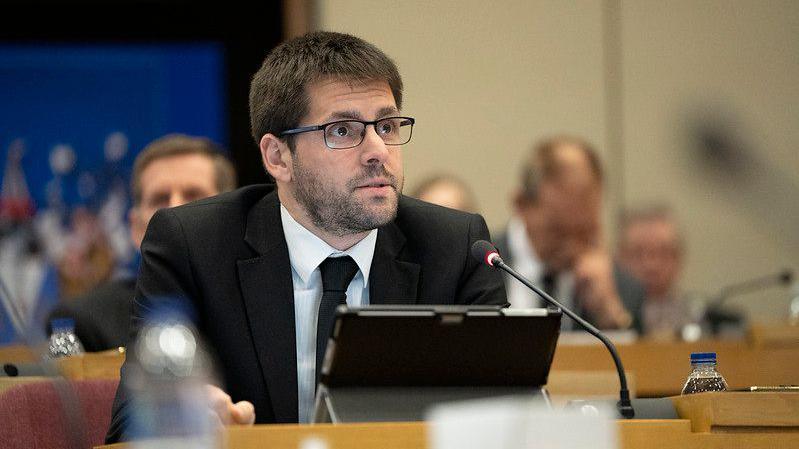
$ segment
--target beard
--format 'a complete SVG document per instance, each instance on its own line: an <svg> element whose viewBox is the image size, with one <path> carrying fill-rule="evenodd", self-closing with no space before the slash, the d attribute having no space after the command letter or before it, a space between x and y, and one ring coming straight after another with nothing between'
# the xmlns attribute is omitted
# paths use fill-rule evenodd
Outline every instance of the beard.
<svg viewBox="0 0 799 449"><path fill-rule="evenodd" d="M362 172L348 181L342 191L333 186L327 184L323 175L306 168L296 156L292 162L295 180L294 197L305 210L316 227L332 235L339 237L373 230L390 222L396 217L399 197L402 190L402 179L388 172L383 165L372 165L365 167ZM387 197L373 198L360 198L355 193L357 187L375 176L387 179L392 191Z"/></svg>

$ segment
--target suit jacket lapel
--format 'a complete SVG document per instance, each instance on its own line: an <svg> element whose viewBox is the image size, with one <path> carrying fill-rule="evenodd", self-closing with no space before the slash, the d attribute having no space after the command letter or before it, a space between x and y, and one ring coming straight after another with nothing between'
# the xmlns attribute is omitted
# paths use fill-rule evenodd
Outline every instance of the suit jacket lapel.
<svg viewBox="0 0 799 449"><path fill-rule="evenodd" d="M401 230L393 222L379 229L370 274L370 304L416 304L418 299L418 284L420 269L419 264L401 260L401 251L405 244L406 239Z"/></svg>
<svg viewBox="0 0 799 449"><path fill-rule="evenodd" d="M245 240L261 256L238 261L238 269L242 294L251 331L261 370L266 383L277 422L298 422L296 338L293 287L289 255L283 231L277 194L273 192L267 195L250 210L247 221Z"/></svg>

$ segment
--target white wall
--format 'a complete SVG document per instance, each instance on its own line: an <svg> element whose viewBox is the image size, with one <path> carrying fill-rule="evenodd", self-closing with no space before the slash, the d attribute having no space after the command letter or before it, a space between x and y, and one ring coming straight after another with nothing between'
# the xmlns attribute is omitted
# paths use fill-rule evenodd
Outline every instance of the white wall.
<svg viewBox="0 0 799 449"><path fill-rule="evenodd" d="M785 267L799 268L799 112L799 2L789 1L544 1L410 1L379 3L363 0L316 0L316 28L354 33L378 45L397 61L406 83L405 112L418 118L413 141L405 150L407 189L429 174L447 170L471 181L490 228L501 229L510 212L509 197L518 176L518 165L534 140L559 131L580 134L598 145L610 178L605 214L611 229L616 211L623 207L661 199L672 203L684 225L690 251L683 284L686 289L711 292L723 284ZM764 181L746 181L747 177L715 176L696 160L687 125L707 105L724 112L722 119L750 152L743 173ZM777 291L738 299L760 320L778 317L787 307L787 292Z"/></svg>
<svg viewBox="0 0 799 449"><path fill-rule="evenodd" d="M625 202L630 204L661 197L673 204L685 227L690 250L684 284L689 287L702 290L785 267L799 268L799 69L799 2L725 1L624 2L622 10L624 143ZM744 160L740 172L726 169L720 177L695 158L694 141L687 136L685 121L697 115L706 120L728 122L729 132L748 149L751 159ZM778 289L765 294L739 298L736 304L753 303L761 307L749 307L759 318L787 311L787 293Z"/></svg>

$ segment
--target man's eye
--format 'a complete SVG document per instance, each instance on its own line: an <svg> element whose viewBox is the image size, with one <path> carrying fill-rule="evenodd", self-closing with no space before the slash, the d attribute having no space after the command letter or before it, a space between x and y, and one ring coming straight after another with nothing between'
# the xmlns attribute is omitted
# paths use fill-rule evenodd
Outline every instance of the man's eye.
<svg viewBox="0 0 799 449"><path fill-rule="evenodd" d="M390 134L394 131L395 127L393 123L391 122L381 122L379 125L379 130L378 130L380 134Z"/></svg>
<svg viewBox="0 0 799 449"><path fill-rule="evenodd" d="M351 132L350 128L348 126L344 125L341 125L334 127L332 131L332 134L338 137L343 137L347 136L352 133Z"/></svg>
<svg viewBox="0 0 799 449"><path fill-rule="evenodd" d="M169 195L165 194L156 194L148 199L145 203L150 207L156 208L160 208L164 207L169 204Z"/></svg>

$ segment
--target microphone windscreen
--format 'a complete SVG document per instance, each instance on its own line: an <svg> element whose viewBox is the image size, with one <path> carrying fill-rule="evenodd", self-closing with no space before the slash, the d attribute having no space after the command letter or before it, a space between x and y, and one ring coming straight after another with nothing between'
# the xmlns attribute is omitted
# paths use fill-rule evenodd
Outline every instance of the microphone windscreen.
<svg viewBox="0 0 799 449"><path fill-rule="evenodd" d="M481 263L492 265L487 261L487 255L491 253L497 253L497 251L493 244L487 241L483 240L478 240L472 245L471 250L471 254L475 259Z"/></svg>

